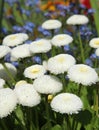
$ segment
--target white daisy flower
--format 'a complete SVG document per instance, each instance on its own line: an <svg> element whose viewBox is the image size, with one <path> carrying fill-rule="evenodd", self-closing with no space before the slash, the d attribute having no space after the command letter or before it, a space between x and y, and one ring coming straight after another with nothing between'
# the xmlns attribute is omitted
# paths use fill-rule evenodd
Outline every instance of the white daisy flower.
<svg viewBox="0 0 99 130"><path fill-rule="evenodd" d="M33 65L29 67L27 67L24 71L24 76L31 79L34 79L41 76L45 74L46 72L45 68L41 65L36 64L34 65Z"/></svg>
<svg viewBox="0 0 99 130"><path fill-rule="evenodd" d="M24 106L32 107L38 105L40 103L41 99L40 95L37 93L35 89L34 89L32 84L25 84L21 85L19 87L15 87L15 89L14 90L18 99L18 103Z"/></svg>
<svg viewBox="0 0 99 130"><path fill-rule="evenodd" d="M21 86L28 83L26 82L28 81L22 80L18 81L15 85L15 88Z"/></svg>
<svg viewBox="0 0 99 130"><path fill-rule="evenodd" d="M5 85L5 80L0 78L0 89L4 87L3 86Z"/></svg>
<svg viewBox="0 0 99 130"><path fill-rule="evenodd" d="M47 66L49 71L52 73L57 74L63 73L67 71L70 67L76 63L76 61L74 57L68 54L60 54L58 55L57 55L53 57L49 58L48 62L48 66Z"/></svg>
<svg viewBox="0 0 99 130"><path fill-rule="evenodd" d="M94 39L90 40L89 45L90 47L95 48L99 48L99 38L98 37L96 38L92 38Z"/></svg>
<svg viewBox="0 0 99 130"><path fill-rule="evenodd" d="M75 14L71 16L66 20L66 22L67 24L72 25L80 25L87 24L89 21L88 17L84 15L79 14Z"/></svg>
<svg viewBox="0 0 99 130"><path fill-rule="evenodd" d="M5 80L10 80L9 76L2 64L0 64L0 78L1 78ZM17 70L15 66L10 63L5 63L5 64L7 67L9 71L12 75L14 78L16 76L17 72Z"/></svg>
<svg viewBox="0 0 99 130"><path fill-rule="evenodd" d="M95 52L96 56L99 56L99 48L97 48Z"/></svg>
<svg viewBox="0 0 99 130"><path fill-rule="evenodd" d="M87 65L81 64L78 64L74 65L69 69L67 73L70 80L75 82L79 84L88 85L95 84L98 80L98 75L95 70L96 69L94 69Z"/></svg>
<svg viewBox="0 0 99 130"><path fill-rule="evenodd" d="M0 118L6 117L7 116L13 111L14 111L15 108L17 104L17 98L13 90L9 88L3 88L5 89L0 89Z"/></svg>
<svg viewBox="0 0 99 130"><path fill-rule="evenodd" d="M52 45L56 46L60 46L58 47L70 44L73 40L73 39L70 35L66 34L60 34L56 35L53 37L51 41Z"/></svg>
<svg viewBox="0 0 99 130"><path fill-rule="evenodd" d="M62 25L62 24L59 20L53 19L48 19L50 20L46 20L44 23L43 21L42 28L49 30L53 29L57 29L61 27Z"/></svg>
<svg viewBox="0 0 99 130"><path fill-rule="evenodd" d="M7 55L10 51L11 50L8 46L0 45L0 59Z"/></svg>
<svg viewBox="0 0 99 130"><path fill-rule="evenodd" d="M31 54L29 50L29 44L22 44L24 45L20 45L16 47L11 50L11 61L16 61L21 58L25 58L31 56Z"/></svg>
<svg viewBox="0 0 99 130"><path fill-rule="evenodd" d="M31 43L29 49L30 47L30 52L33 53L45 53L49 51L50 49L51 51L51 45L50 40L44 39L39 39L41 40L34 41Z"/></svg>
<svg viewBox="0 0 99 130"><path fill-rule="evenodd" d="M28 35L24 33L15 33L17 34L12 34L8 35L3 39L3 43L1 44L12 47L17 45L21 44L28 39Z"/></svg>
<svg viewBox="0 0 99 130"><path fill-rule="evenodd" d="M75 113L76 114L82 109L83 105L83 104L80 98L74 94L68 93L62 93L57 95L52 99L51 103L51 107L53 110L62 114L66 113L67 114L71 114Z"/></svg>
<svg viewBox="0 0 99 130"><path fill-rule="evenodd" d="M41 76L43 77L38 77L38 78L34 80L33 85L33 86L36 90L37 91L40 93L45 94L53 94L61 91L62 89L62 84L58 78L54 76L46 75Z"/></svg>

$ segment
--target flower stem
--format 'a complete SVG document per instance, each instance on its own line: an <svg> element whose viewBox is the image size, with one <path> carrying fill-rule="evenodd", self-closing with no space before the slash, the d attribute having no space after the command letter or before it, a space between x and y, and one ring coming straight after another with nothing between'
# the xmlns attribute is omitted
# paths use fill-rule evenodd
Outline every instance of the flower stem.
<svg viewBox="0 0 99 130"><path fill-rule="evenodd" d="M14 78L13 77L13 76L7 67L5 63L2 63L3 66L6 72L10 78L12 82L12 83L14 86L16 82Z"/></svg>
<svg viewBox="0 0 99 130"><path fill-rule="evenodd" d="M85 60L83 47L81 38L80 33L79 31L78 36L78 37L80 45L81 57L82 62L83 64Z"/></svg>

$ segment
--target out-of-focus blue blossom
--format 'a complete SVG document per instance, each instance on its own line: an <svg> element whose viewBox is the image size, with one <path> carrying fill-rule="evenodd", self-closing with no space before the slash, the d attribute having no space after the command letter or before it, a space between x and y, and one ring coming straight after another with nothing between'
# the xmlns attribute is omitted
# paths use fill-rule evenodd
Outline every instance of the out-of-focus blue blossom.
<svg viewBox="0 0 99 130"><path fill-rule="evenodd" d="M4 58L5 63L6 62L10 62L10 54L7 54Z"/></svg>
<svg viewBox="0 0 99 130"><path fill-rule="evenodd" d="M40 64L41 64L41 60L42 61L40 57L38 56L34 56L33 58L33 62Z"/></svg>
<svg viewBox="0 0 99 130"><path fill-rule="evenodd" d="M36 27L34 26L36 25L32 22L28 21L27 20L26 25L32 28Z"/></svg>
<svg viewBox="0 0 99 130"><path fill-rule="evenodd" d="M70 7L68 6L64 6L66 5L59 4L58 6L57 4L57 9L61 11L63 10L64 11L70 12L68 11L70 11Z"/></svg>
<svg viewBox="0 0 99 130"><path fill-rule="evenodd" d="M90 14L91 14L95 13L95 9L88 9L87 13Z"/></svg>
<svg viewBox="0 0 99 130"><path fill-rule="evenodd" d="M32 41L30 40L28 40L24 43L27 44L31 44Z"/></svg>
<svg viewBox="0 0 99 130"><path fill-rule="evenodd" d="M60 16L61 16L65 17L66 15L66 14L63 10L61 13L60 11Z"/></svg>
<svg viewBox="0 0 99 130"><path fill-rule="evenodd" d="M22 8L21 11L22 9L22 14L25 14L26 16L30 16L31 12L28 10L26 10Z"/></svg>
<svg viewBox="0 0 99 130"><path fill-rule="evenodd" d="M83 9L87 9L86 8L84 4L79 4L79 8Z"/></svg>
<svg viewBox="0 0 99 130"><path fill-rule="evenodd" d="M13 32L20 33L18 32L23 32L23 28L20 26L16 25L11 28L15 31Z"/></svg>
<svg viewBox="0 0 99 130"><path fill-rule="evenodd" d="M6 34L4 35L8 34L8 32L6 28L4 26L1 30L3 34Z"/></svg>
<svg viewBox="0 0 99 130"><path fill-rule="evenodd" d="M40 0L26 0L25 4L27 5L25 6L34 6L40 2Z"/></svg>
<svg viewBox="0 0 99 130"><path fill-rule="evenodd" d="M69 45L65 45L64 47L64 51L69 51L70 50L70 46Z"/></svg>
<svg viewBox="0 0 99 130"><path fill-rule="evenodd" d="M69 31L65 29L63 31L64 33L69 35L72 36L72 32Z"/></svg>
<svg viewBox="0 0 99 130"><path fill-rule="evenodd" d="M85 64L90 65L88 66L93 66L92 60L88 58L88 59L85 60Z"/></svg>
<svg viewBox="0 0 99 130"><path fill-rule="evenodd" d="M39 33L40 32L45 36L51 36L51 33L47 30L43 29L40 25L38 28Z"/></svg>
<svg viewBox="0 0 99 130"><path fill-rule="evenodd" d="M5 2L6 2L11 6L13 6L14 3L19 2L19 0L5 0Z"/></svg>
<svg viewBox="0 0 99 130"><path fill-rule="evenodd" d="M80 33L83 39L85 39L85 36L87 40L89 40L91 35L94 33L89 29L91 28L86 27L88 26L83 25L81 26L80 27Z"/></svg>
<svg viewBox="0 0 99 130"><path fill-rule="evenodd" d="M78 14L79 12L79 10L75 8L73 11L74 14Z"/></svg>
<svg viewBox="0 0 99 130"><path fill-rule="evenodd" d="M97 57L95 53L92 53L90 57L92 60L96 59Z"/></svg>
<svg viewBox="0 0 99 130"><path fill-rule="evenodd" d="M41 9L39 8L35 8L35 12L37 13L41 13Z"/></svg>
<svg viewBox="0 0 99 130"><path fill-rule="evenodd" d="M24 31L26 32L33 33L33 28L32 28L26 24L26 25L23 26Z"/></svg>
<svg viewBox="0 0 99 130"><path fill-rule="evenodd" d="M18 65L20 64L16 61L10 63L16 67L20 66Z"/></svg>

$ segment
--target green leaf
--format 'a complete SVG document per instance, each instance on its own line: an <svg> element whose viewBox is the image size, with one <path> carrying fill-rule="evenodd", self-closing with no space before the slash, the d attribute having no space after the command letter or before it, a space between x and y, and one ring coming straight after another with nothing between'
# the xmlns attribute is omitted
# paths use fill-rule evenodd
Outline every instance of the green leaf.
<svg viewBox="0 0 99 130"><path fill-rule="evenodd" d="M93 9L95 9L94 17L96 28L98 35L99 37L99 0L90 0L91 5Z"/></svg>
<svg viewBox="0 0 99 130"><path fill-rule="evenodd" d="M76 117L74 117L76 121L82 123L80 124L85 125L89 124L92 118L92 114L89 110L85 110L80 112L76 115L74 116Z"/></svg>
<svg viewBox="0 0 99 130"><path fill-rule="evenodd" d="M57 124L58 125L56 125L49 130L62 130L62 127L61 126Z"/></svg>

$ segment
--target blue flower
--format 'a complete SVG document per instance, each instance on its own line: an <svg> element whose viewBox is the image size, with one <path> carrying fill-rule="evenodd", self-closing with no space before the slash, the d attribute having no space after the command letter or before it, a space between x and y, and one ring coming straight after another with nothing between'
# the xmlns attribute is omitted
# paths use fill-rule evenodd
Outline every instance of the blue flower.
<svg viewBox="0 0 99 130"><path fill-rule="evenodd" d="M85 64L90 65L88 66L93 66L92 60L88 58L88 59L85 60Z"/></svg>
<svg viewBox="0 0 99 130"><path fill-rule="evenodd" d="M33 59L33 61L39 64L41 64L41 58L38 56L34 56Z"/></svg>

